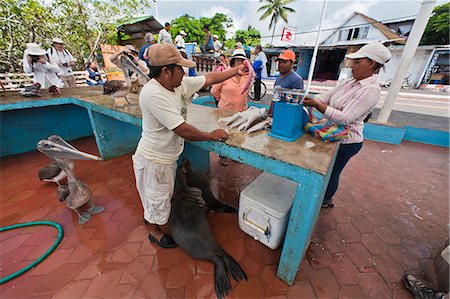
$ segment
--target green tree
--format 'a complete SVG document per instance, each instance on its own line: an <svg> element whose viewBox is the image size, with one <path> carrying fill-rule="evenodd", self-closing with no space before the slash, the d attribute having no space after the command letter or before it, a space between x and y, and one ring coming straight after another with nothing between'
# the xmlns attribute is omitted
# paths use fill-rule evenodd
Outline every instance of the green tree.
<svg viewBox="0 0 450 299"><path fill-rule="evenodd" d="M241 42L243 45L252 46L260 45L261 41L261 36L260 32L253 27L249 25L247 29L248 30L237 30L235 34L235 41L237 42Z"/></svg>
<svg viewBox="0 0 450 299"><path fill-rule="evenodd" d="M147 6L137 0L110 0L106 1L90 0L2 0L0 4L0 50L0 72L20 72L22 68L21 64L24 50L27 42L36 42L41 44L43 48L49 48L52 37L60 37L66 42L66 47L78 60L78 69L83 68L85 59L93 56L100 43L106 43L117 44L116 28L120 22L130 19Z"/></svg>
<svg viewBox="0 0 450 299"><path fill-rule="evenodd" d="M428 22L423 35L420 45L445 45L449 44L449 16L450 2L446 3L446 4L438 6L434 8L433 13Z"/></svg>
<svg viewBox="0 0 450 299"><path fill-rule="evenodd" d="M258 8L258 12L264 11L260 18L261 21L271 16L271 18L269 26L269 30L273 28L271 41L271 45L273 45L273 40L276 26L280 18L288 24L288 18L287 20L288 13L293 13L296 11L291 8L286 6L286 5L295 1L296 0L260 0L261 3L268 3Z"/></svg>

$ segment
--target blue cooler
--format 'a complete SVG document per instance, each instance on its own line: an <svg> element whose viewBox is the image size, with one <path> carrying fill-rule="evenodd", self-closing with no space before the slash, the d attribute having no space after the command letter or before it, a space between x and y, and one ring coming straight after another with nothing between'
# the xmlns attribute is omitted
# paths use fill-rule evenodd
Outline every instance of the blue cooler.
<svg viewBox="0 0 450 299"><path fill-rule="evenodd" d="M299 138L304 132L303 127L308 121L308 115L300 101L302 97L300 92L281 90L276 90L274 94L274 98L277 102L274 102L273 113L272 128L269 136L287 141L292 142Z"/></svg>

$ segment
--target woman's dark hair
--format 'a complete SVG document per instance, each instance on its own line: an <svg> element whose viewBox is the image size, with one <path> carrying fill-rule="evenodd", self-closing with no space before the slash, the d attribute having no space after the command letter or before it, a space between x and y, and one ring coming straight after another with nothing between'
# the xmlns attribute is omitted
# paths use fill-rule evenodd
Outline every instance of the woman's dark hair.
<svg viewBox="0 0 450 299"><path fill-rule="evenodd" d="M174 64L169 64L171 65L161 66L150 66L150 77L152 78L156 78L160 76L164 67L166 67L171 71L173 72L176 67L176 65Z"/></svg>
<svg viewBox="0 0 450 299"><path fill-rule="evenodd" d="M231 67L234 67L235 63L235 61L236 59L240 59L244 61L246 60L244 58L240 58L239 56L239 58L231 59L230 64Z"/></svg>
<svg viewBox="0 0 450 299"><path fill-rule="evenodd" d="M205 29L209 30L209 26L208 25L204 25L203 28L204 29Z"/></svg>
<svg viewBox="0 0 450 299"><path fill-rule="evenodd" d="M375 63L376 64L374 70L374 74L378 74L380 69L382 69L380 68L384 66L383 65L369 58L366 58L370 61Z"/></svg>

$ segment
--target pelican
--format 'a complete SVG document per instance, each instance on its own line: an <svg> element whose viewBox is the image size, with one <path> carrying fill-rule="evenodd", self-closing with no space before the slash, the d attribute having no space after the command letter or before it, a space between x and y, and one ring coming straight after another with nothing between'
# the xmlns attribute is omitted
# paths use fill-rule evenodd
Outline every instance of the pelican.
<svg viewBox="0 0 450 299"><path fill-rule="evenodd" d="M60 186L60 181L67 177L66 173L54 162L46 166L39 170L39 174L38 174L40 181L53 182ZM64 140L64 139L57 135L52 135L47 139L61 145L66 146L74 150L78 150ZM73 161L69 160L68 165L73 172L74 166Z"/></svg>
<svg viewBox="0 0 450 299"><path fill-rule="evenodd" d="M130 72L133 72L143 77L147 82L151 79L134 63L133 63L131 59L125 55L122 55L120 59L122 71L123 71L125 82L118 80L107 81L103 86L103 94L112 94L114 101L118 98L125 98L126 102L131 105L131 104L127 98L127 96L130 92L132 87L131 77Z"/></svg>
<svg viewBox="0 0 450 299"><path fill-rule="evenodd" d="M56 141L42 140L38 142L37 147L39 151L47 156L58 166L64 171L67 176L67 185L59 185L57 190L59 201L65 201L68 208L74 210L79 219L79 224L85 224L90 219L92 214L97 214L102 212L105 208L95 206L92 201L92 193L87 184L77 178L70 166L73 162L70 160L92 160L101 161L101 158L78 150L63 140L61 137L53 139ZM88 202L90 206L85 212L81 213L77 210L81 207Z"/></svg>

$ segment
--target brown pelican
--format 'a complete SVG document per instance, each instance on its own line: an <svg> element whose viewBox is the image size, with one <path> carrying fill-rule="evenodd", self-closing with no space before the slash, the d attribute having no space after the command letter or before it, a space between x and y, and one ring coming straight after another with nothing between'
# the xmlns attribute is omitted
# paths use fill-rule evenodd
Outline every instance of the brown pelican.
<svg viewBox="0 0 450 299"><path fill-rule="evenodd" d="M73 162L70 160L96 160L100 162L101 158L78 150L66 142L61 137L52 139L55 140L42 140L38 142L37 149L42 153L49 157L58 166L66 173L68 182L67 185L62 185L58 186L58 197L61 202L65 200L68 207L76 212L79 218L79 223L82 224L86 223L90 218L92 214L97 214L103 211L105 208L95 206L92 201L92 193L87 184L77 178L70 166ZM89 203L90 207L84 212L80 214L78 208L82 207L85 203Z"/></svg>
<svg viewBox="0 0 450 299"><path fill-rule="evenodd" d="M61 186L60 181L67 177L66 173L54 162L53 162L39 170L38 176L41 181L53 182ZM74 150L78 150L64 140L64 139L57 135L52 135L47 139L63 146L66 146ZM68 165L73 172L74 166L73 161L69 160Z"/></svg>
<svg viewBox="0 0 450 299"><path fill-rule="evenodd" d="M114 101L119 98L125 98L126 102L131 105L126 96L130 93L132 87L131 76L131 72L133 72L140 76L142 76L145 80L149 81L150 79L130 58L125 55L120 56L120 62L121 66L124 76L125 82L118 80L107 81L103 86L103 94L112 94Z"/></svg>

